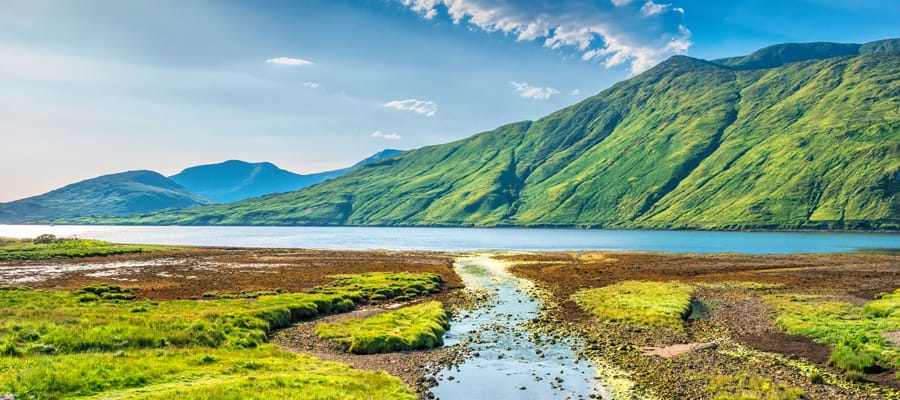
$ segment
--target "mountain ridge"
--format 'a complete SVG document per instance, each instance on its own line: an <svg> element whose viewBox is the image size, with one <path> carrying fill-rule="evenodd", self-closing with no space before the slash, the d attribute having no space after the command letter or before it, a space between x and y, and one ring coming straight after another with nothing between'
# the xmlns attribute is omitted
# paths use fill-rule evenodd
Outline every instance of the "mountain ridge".
<svg viewBox="0 0 900 400"><path fill-rule="evenodd" d="M823 52L801 52L781 60L793 60L768 68L741 68L684 56L675 57L580 102L537 120L513 123L454 142L412 150L383 162L375 162L338 178L304 190L235 203L114 221L153 224L464 226L546 226L673 229L898 229L900 222L900 115L900 58L897 39L858 45L856 55L837 53L833 57L804 59Z"/></svg>
<svg viewBox="0 0 900 400"><path fill-rule="evenodd" d="M295 191L331 179L341 176L354 169L371 162L400 153L400 150L384 149L346 168L309 174L299 174L282 169L269 162L258 162L254 163L238 160L228 160L220 163L199 165L187 168L169 178L193 192L220 203L227 203L277 193Z"/></svg>
<svg viewBox="0 0 900 400"><path fill-rule="evenodd" d="M338 177L358 167L400 153L400 150L385 149L346 168L305 175L296 174L279 168L270 162L250 163L238 160L230 160L217 164L210 164L186 168L173 179L150 170L138 170L104 175L76 182L46 193L0 204L0 223L31 223L61 221L72 219L116 216L130 214L144 214L162 210L188 208L210 204L222 199L218 194L227 194L239 196L260 196L294 190L297 185L305 187ZM203 182L229 178L232 184L224 189L221 182L195 190L190 179L180 180L178 176L190 170L194 171L193 179ZM256 181L260 174L267 174L274 183L267 186ZM221 169L232 169L230 173ZM211 193L217 196L204 196ZM245 190L248 185L251 191Z"/></svg>
<svg viewBox="0 0 900 400"><path fill-rule="evenodd" d="M136 170L104 175L70 184L43 194L0 204L0 221L16 223L26 220L38 222L62 218L85 217L93 215L115 215L148 212L171 208L186 208L209 204L210 201L190 192L157 172L146 170Z"/></svg>

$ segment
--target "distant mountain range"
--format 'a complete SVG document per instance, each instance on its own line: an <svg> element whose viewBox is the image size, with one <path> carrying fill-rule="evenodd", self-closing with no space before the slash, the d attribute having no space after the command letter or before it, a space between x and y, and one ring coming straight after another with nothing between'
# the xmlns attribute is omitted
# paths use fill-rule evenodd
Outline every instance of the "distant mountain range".
<svg viewBox="0 0 900 400"><path fill-rule="evenodd" d="M252 163L236 160L232 160L217 164L202 165L188 168L169 178L190 191L215 202L226 203L276 193L295 191L345 174L362 165L398 154L399 150L387 149L373 155L348 168L305 175L298 174L281 169L269 162Z"/></svg>
<svg viewBox="0 0 900 400"><path fill-rule="evenodd" d="M157 172L142 170L106 175L74 183L41 195L6 203L0 203L0 222L7 223L51 221L62 218L117 215L149 212L172 208L186 208L209 204L209 200L191 192Z"/></svg>
<svg viewBox="0 0 900 400"><path fill-rule="evenodd" d="M281 169L270 163L250 163L234 160L218 164L204 165L188 168L168 178L154 171L132 171L102 176L78 182L41 195L6 203L0 203L0 223L25 223L48 222L77 218L91 219L97 217L148 213L161 210L189 208L218 202L223 203L276 193L293 191L341 176L363 165L397 154L402 151L388 149L375 154L348 168L306 175L297 174Z"/></svg>
<svg viewBox="0 0 900 400"><path fill-rule="evenodd" d="M371 163L335 179L296 192L130 218L86 219L81 222L149 224L478 226L532 226L735 229L900 229L900 40L894 39L862 44L809 43L773 45L747 56L707 61L679 55L579 103L535 121L517 122L455 142L422 148Z"/></svg>

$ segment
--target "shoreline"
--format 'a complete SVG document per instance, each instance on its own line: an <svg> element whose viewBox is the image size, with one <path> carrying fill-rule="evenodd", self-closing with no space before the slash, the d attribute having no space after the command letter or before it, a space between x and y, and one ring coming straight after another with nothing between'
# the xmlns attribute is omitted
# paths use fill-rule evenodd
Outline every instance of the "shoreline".
<svg viewBox="0 0 900 400"><path fill-rule="evenodd" d="M877 233L900 234L900 228L894 229L827 229L805 228L713 228L691 227L658 227L584 226L564 224L514 225L491 225L487 226L469 225L415 224L406 225L402 224L386 225L309 224L293 225L263 224L257 225L233 224L201 225L153 224L119 223L112 224L102 223L95 224L89 223L57 223L46 221L36 222L0 223L0 226L65 226L88 227L113 227L117 226L130 227L235 227L258 228L264 227L281 228L427 228L441 229L445 228L489 230L517 229L579 230L602 231L659 231L682 232L736 232L759 233L789 233L793 232L804 233Z"/></svg>

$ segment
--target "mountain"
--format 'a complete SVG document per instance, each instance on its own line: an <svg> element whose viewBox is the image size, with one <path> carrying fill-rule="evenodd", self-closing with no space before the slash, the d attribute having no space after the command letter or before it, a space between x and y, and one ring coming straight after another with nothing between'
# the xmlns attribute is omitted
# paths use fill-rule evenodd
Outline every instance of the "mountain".
<svg viewBox="0 0 900 400"><path fill-rule="evenodd" d="M332 171L303 175L284 170L268 162L252 163L236 160L232 160L217 164L202 165L188 168L169 178L191 191L203 197L219 202L226 203L276 193L290 192L341 176L354 169L371 162L400 153L401 151L387 149L363 160L351 167Z"/></svg>
<svg viewBox="0 0 900 400"><path fill-rule="evenodd" d="M303 190L224 205L217 205L104 222L159 224L485 226L542 226L733 229L900 229L900 52L900 39L857 45L825 44L791 44L770 47L745 57L708 61L679 55L581 102L535 121L514 123L452 143L422 148L371 163L343 176Z"/></svg>
<svg viewBox="0 0 900 400"><path fill-rule="evenodd" d="M0 222L7 223L46 221L62 218L143 213L172 208L185 208L208 204L208 200L194 194L164 176L152 171L140 170L107 175L74 183L41 195L6 203L0 203Z"/></svg>

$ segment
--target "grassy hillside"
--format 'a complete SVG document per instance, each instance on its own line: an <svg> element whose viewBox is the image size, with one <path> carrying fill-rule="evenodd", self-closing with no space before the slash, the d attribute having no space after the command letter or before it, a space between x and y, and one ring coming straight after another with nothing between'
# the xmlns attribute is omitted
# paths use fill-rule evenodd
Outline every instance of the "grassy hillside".
<svg viewBox="0 0 900 400"><path fill-rule="evenodd" d="M35 222L54 220L62 218L117 215L158 211L164 209L193 207L210 203L208 200L190 192L180 185L153 171L130 171L81 181L41 195L6 203L0 203L0 223Z"/></svg>
<svg viewBox="0 0 900 400"><path fill-rule="evenodd" d="M859 45L810 44L772 47L746 57L709 62L680 55L579 103L533 122L515 123L453 143L422 148L367 165L347 175L301 191L235 203L103 222L165 224L319 225L550 226L738 229L742 228L900 229L900 54L895 40Z"/></svg>

